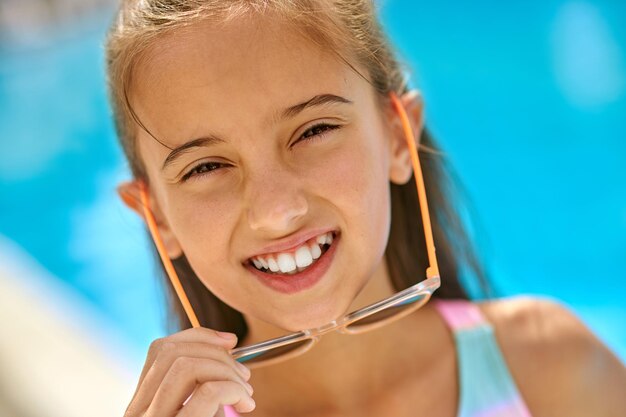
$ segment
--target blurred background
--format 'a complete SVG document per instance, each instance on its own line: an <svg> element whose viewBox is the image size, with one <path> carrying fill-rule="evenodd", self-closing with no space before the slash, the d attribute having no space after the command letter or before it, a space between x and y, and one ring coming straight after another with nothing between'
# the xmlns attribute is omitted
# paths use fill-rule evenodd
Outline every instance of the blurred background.
<svg viewBox="0 0 626 417"><path fill-rule="evenodd" d="M427 109L427 122L463 181L476 213L474 234L498 296L529 294L552 297L566 303L625 362L626 356L626 1L502 1L444 2L386 0L381 6L382 20L412 71L412 84L423 91ZM120 416L130 399L150 341L166 334L163 296L141 223L118 202L114 186L130 176L115 139L106 97L102 42L116 3L111 0L1 0L0 5L0 330L0 416Z"/></svg>

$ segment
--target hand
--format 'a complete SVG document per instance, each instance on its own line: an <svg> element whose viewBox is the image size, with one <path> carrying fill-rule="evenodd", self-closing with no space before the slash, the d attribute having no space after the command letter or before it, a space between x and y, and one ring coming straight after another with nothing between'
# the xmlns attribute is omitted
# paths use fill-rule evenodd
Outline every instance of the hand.
<svg viewBox="0 0 626 417"><path fill-rule="evenodd" d="M255 403L251 396L253 392L252 388L247 382L250 377L249 369L234 360L229 353L229 349L235 347L237 339L234 334L217 332L206 328L192 328L155 341L150 346L145 364L140 377L136 391L125 413L124 417L191 417L224 416L223 405L232 405L240 413L251 412L255 407Z"/></svg>

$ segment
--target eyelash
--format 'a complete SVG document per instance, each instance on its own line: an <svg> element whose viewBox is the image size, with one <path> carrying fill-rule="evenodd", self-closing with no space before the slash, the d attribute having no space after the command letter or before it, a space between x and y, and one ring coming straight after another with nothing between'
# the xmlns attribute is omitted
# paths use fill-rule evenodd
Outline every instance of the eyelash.
<svg viewBox="0 0 626 417"><path fill-rule="evenodd" d="M320 123L312 126L303 132L299 139L293 145L301 141L316 141L321 139L329 132L340 128L342 126L326 123ZM184 182L195 177L199 177L212 174L215 171L221 166L226 165L218 162L202 162L183 175L180 182ZM314 132L318 132L307 136L304 136L309 132ZM208 167L215 167L212 169L204 170Z"/></svg>
<svg viewBox="0 0 626 417"><path fill-rule="evenodd" d="M338 129L342 126L326 123L318 123L305 130L299 139L296 143L300 142L302 140L306 140L311 141L320 139L324 137L327 132ZM306 132L313 132L320 129L324 129L322 131L305 137Z"/></svg>

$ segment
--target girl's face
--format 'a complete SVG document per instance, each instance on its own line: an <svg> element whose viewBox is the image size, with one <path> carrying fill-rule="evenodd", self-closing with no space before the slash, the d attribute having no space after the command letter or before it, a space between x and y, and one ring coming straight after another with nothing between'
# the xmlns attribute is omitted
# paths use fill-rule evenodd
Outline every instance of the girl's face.
<svg viewBox="0 0 626 417"><path fill-rule="evenodd" d="M200 22L157 41L135 70L130 97L135 112L150 132L175 151L164 147L139 128L138 148L148 175L153 206L171 258L184 253L200 280L219 298L245 315L292 331L321 325L343 315L370 279L387 279L383 261L390 223L389 182L400 157L395 150L403 140L395 131L390 111L383 110L372 87L356 72L330 52L325 51L269 19L240 19L218 26ZM257 255L277 260L281 253L294 254L305 240L311 248L315 236L334 233L334 247L307 268L313 272L264 278L252 266L251 258ZM403 155L402 166L411 165Z"/></svg>

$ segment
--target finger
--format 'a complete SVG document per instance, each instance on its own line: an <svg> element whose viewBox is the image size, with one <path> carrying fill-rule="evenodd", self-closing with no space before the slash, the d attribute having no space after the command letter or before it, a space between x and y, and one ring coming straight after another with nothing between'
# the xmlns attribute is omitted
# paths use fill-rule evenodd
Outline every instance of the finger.
<svg viewBox="0 0 626 417"><path fill-rule="evenodd" d="M152 366L152 364L161 351L164 346L171 342L204 343L220 346L229 349L235 346L237 342L237 336L232 333L225 333L206 328L191 328L174 334L164 338L160 338L155 340L151 343L143 369L139 379L138 385L141 385L146 374Z"/></svg>
<svg viewBox="0 0 626 417"><path fill-rule="evenodd" d="M203 343L174 343L168 342L162 346L160 354L153 363L144 380L155 380L160 381L175 360L179 357L203 358L218 360L232 367L246 382L250 377L251 373L249 368L235 360L227 349L220 346L210 345Z"/></svg>
<svg viewBox="0 0 626 417"><path fill-rule="evenodd" d="M253 393L252 387L239 376L233 367L217 360L179 357L174 362L159 386L146 411L146 417L160 415L173 415L189 397L200 384L213 381L231 381L237 383L245 389L249 396Z"/></svg>
<svg viewBox="0 0 626 417"><path fill-rule="evenodd" d="M190 400L179 412L175 417L198 417L215 416L221 407L227 405L232 405L237 412L244 413L250 412L254 410L256 405L253 399L241 385L231 381L219 381L217 382L208 382L198 386Z"/></svg>
<svg viewBox="0 0 626 417"><path fill-rule="evenodd" d="M233 368L243 380L248 381L251 375L249 369L235 360L225 348L204 343L178 343L168 342L162 345L160 354L154 362L152 366L147 373L142 383L138 388L131 402L134 408L141 410L147 409L167 373L176 359L183 357L194 358L201 358L218 360Z"/></svg>

